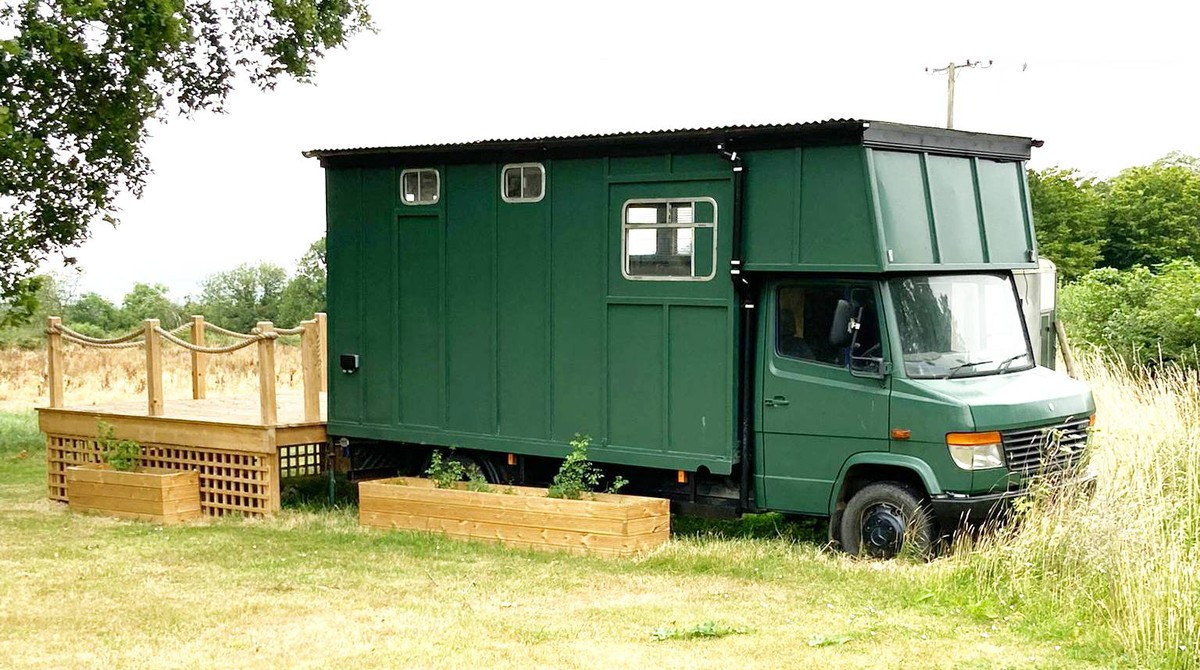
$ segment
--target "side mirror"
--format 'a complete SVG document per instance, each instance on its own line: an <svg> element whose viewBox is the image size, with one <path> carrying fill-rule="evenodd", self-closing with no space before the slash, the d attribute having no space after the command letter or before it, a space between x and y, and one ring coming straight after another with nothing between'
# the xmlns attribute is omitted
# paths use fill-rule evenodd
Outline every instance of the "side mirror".
<svg viewBox="0 0 1200 670"><path fill-rule="evenodd" d="M850 344L859 326L856 318L861 310L860 306L850 301L839 299L834 314L829 335L829 343L836 348L844 348Z"/></svg>

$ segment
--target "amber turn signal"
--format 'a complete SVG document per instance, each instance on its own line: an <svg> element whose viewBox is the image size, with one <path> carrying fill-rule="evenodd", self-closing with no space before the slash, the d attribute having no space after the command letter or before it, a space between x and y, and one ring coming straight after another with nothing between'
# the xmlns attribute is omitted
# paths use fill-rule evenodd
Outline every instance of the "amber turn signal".
<svg viewBox="0 0 1200 670"><path fill-rule="evenodd" d="M1095 425L1096 419L1096 414L1094 413L1090 415L1088 423L1089 423L1089 427L1093 427Z"/></svg>
<svg viewBox="0 0 1200 670"><path fill-rule="evenodd" d="M1003 443L999 431L990 431L992 432L968 433L948 433L946 436L947 445L964 446L973 446L995 444Z"/></svg>
<svg viewBox="0 0 1200 670"><path fill-rule="evenodd" d="M679 470L677 474L677 482L681 484L687 483L687 473L683 470Z"/></svg>
<svg viewBox="0 0 1200 670"><path fill-rule="evenodd" d="M516 455L510 452L507 456L507 465L512 466L516 465Z"/></svg>
<svg viewBox="0 0 1200 670"><path fill-rule="evenodd" d="M911 438L912 432L910 429L894 428L890 432L891 438L895 440L907 440Z"/></svg>

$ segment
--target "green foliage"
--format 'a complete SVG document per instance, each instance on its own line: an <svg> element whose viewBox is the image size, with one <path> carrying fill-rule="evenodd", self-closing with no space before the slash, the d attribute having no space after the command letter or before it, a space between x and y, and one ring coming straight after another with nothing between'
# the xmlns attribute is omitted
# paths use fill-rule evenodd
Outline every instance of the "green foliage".
<svg viewBox="0 0 1200 670"><path fill-rule="evenodd" d="M280 306L284 289L287 283L287 272L282 268L268 262L256 266L245 264L231 270L213 275L203 281L199 308L210 322L238 332L249 332L260 321L278 321ZM281 323L280 325L291 327L292 323Z"/></svg>
<svg viewBox="0 0 1200 670"><path fill-rule="evenodd" d="M16 279L9 295L0 300L0 328L6 328L26 324L32 321L39 306L38 295L46 278L42 276L32 276ZM0 290L1 297L4 291Z"/></svg>
<svg viewBox="0 0 1200 670"><path fill-rule="evenodd" d="M1054 261L1062 278L1070 281L1094 268L1101 256L1101 249L1105 241L1105 218L1101 193L1094 179L1083 178L1076 170L1053 167L1038 171L1028 170L1029 187L1036 233L1040 253Z"/></svg>
<svg viewBox="0 0 1200 670"><path fill-rule="evenodd" d="M98 421L98 441L103 461L118 471L137 471L142 447L134 440L116 440L115 435L115 427L103 421Z"/></svg>
<svg viewBox="0 0 1200 670"><path fill-rule="evenodd" d="M282 294L278 317L280 323L288 327L293 326L301 321L311 319L316 312L324 312L326 308L326 251L325 238L323 237L311 245L309 249L299 260L295 274L288 283Z"/></svg>
<svg viewBox="0 0 1200 670"><path fill-rule="evenodd" d="M465 480L467 490L475 492L491 492L491 488L479 466L473 463L465 463L454 456L455 449L451 446L449 457L444 456L440 450L434 450L431 455L430 465L425 473L434 483L437 488L452 488Z"/></svg>
<svg viewBox="0 0 1200 670"><path fill-rule="evenodd" d="M465 469L462 463L453 457L453 448L451 448L451 458L445 458L440 450L434 450L431 455L430 465L425 472L426 476L432 480L437 488L452 488L454 484L462 481Z"/></svg>
<svg viewBox="0 0 1200 670"><path fill-rule="evenodd" d="M168 329L182 325L184 316L182 308L168 297L168 287L162 284L150 284L138 282L124 297L122 307L116 323L119 330L128 330L140 326L145 319L154 318L159 319L161 326Z"/></svg>
<svg viewBox="0 0 1200 670"><path fill-rule="evenodd" d="M1140 266L1124 271L1102 267L1090 272L1077 282L1063 287L1059 300L1059 313L1073 340L1110 351L1132 363L1174 362L1191 366L1198 365L1197 354L1200 344L1200 265L1187 258L1156 266L1153 270Z"/></svg>
<svg viewBox="0 0 1200 670"><path fill-rule="evenodd" d="M682 628L663 626L656 628L651 634L651 639L655 641L676 640L709 639L725 637L731 635L744 634L748 632L745 628L730 626L712 621L708 621L688 628Z"/></svg>
<svg viewBox="0 0 1200 670"><path fill-rule="evenodd" d="M139 196L151 167L143 151L150 123L175 112L187 116L200 111L219 111L240 73L260 88L269 90L281 76L310 81L316 60L371 24L364 0L220 0L200 2L181 0L106 1L96 0L8 0L0 8L0 85L0 195L6 204L0 213L0 301L20 305L34 290L27 282L43 259L87 239L89 225L99 218L115 224L117 196L126 191Z"/></svg>
<svg viewBox="0 0 1200 670"><path fill-rule="evenodd" d="M17 306L0 304L0 324L7 320L9 324L0 326L0 347L16 347L24 349L38 349L43 347L45 342L45 330L47 317L62 314L63 304L69 300L68 293L69 278L58 277L50 275L40 275L27 279L34 288L34 292L28 296L15 298L21 304ZM5 314L10 308L16 310L20 314L9 313L12 319L6 319Z"/></svg>
<svg viewBox="0 0 1200 670"><path fill-rule="evenodd" d="M1110 182L1105 202L1105 211L1108 241L1103 250L1105 264L1122 269L1138 265L1150 266L1177 258L1190 257L1200 261L1200 162L1196 158L1173 152L1151 165L1128 168Z"/></svg>
<svg viewBox="0 0 1200 670"><path fill-rule="evenodd" d="M86 332L80 328L90 327L102 333L112 332L122 329L125 324L124 316L116 306L105 298L93 292L85 294L72 304L66 306L63 314L65 322L73 328L81 332Z"/></svg>
<svg viewBox="0 0 1200 670"><path fill-rule="evenodd" d="M474 464L471 464L466 467L467 481L467 490L474 492L481 492L485 493L492 492L492 489L486 478L478 466Z"/></svg>
<svg viewBox="0 0 1200 670"><path fill-rule="evenodd" d="M598 490L604 478L602 471L587 459L587 451L591 440L589 436L577 434L569 443L572 449L560 467L559 471L554 477L547 495L552 498L580 499L584 493L590 493ZM616 477L606 492L615 493L628 483L624 478Z"/></svg>

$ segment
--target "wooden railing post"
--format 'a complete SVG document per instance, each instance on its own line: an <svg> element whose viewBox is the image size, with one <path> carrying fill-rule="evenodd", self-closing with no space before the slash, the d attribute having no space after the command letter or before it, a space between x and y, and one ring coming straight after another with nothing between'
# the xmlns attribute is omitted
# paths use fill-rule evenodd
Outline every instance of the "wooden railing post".
<svg viewBox="0 0 1200 670"><path fill-rule="evenodd" d="M191 351L193 399L202 399L206 397L206 377L207 355L201 352ZM202 315L192 315L191 335L192 343L198 346L205 346L205 321Z"/></svg>
<svg viewBox="0 0 1200 670"><path fill-rule="evenodd" d="M273 426L277 424L277 410L275 376L275 338L267 337L258 341L258 362L261 417L261 424L268 426ZM268 321L257 322L256 330L263 335L268 335L274 332L273 322Z"/></svg>
<svg viewBox="0 0 1200 670"><path fill-rule="evenodd" d="M61 317L51 316L48 320L48 365L47 369L49 393L49 407L58 408L64 406L63 354L61 329Z"/></svg>
<svg viewBox="0 0 1200 670"><path fill-rule="evenodd" d="M318 342L318 352L319 356L318 367L320 378L320 391L324 392L328 390L328 336L327 317L326 313L318 312L315 316L317 324Z"/></svg>
<svg viewBox="0 0 1200 670"><path fill-rule="evenodd" d="M162 416L164 412L163 398L162 359L162 350L161 337L156 330L160 323L158 319L145 319L144 324L144 330L147 367L148 416Z"/></svg>
<svg viewBox="0 0 1200 670"><path fill-rule="evenodd" d="M320 362L319 349L319 327L318 320L302 321L301 345L303 397L304 407L304 418L306 422L320 422L320 387L321 379L319 371Z"/></svg>

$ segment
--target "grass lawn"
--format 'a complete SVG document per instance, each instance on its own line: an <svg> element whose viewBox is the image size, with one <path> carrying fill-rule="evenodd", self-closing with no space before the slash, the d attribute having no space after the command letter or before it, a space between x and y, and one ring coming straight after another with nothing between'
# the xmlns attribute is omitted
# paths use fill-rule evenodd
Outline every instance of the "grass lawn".
<svg viewBox="0 0 1200 670"><path fill-rule="evenodd" d="M1128 665L1109 633L1068 613L1040 607L1016 593L1011 603L996 599L976 600L952 560L923 564L853 560L822 550L817 531L770 516L719 524L677 519L677 535L665 548L634 560L593 559L510 550L427 535L359 529L353 509L291 508L271 520L226 519L170 528L75 514L46 499L44 450L33 413L0 415L0 666L21 668L508 667L654 668L813 667L953 668L1108 667Z"/></svg>

